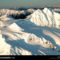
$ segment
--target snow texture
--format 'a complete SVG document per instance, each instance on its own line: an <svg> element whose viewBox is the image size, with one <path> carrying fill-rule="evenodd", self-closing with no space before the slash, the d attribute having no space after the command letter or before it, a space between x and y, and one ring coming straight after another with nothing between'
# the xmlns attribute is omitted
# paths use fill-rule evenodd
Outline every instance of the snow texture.
<svg viewBox="0 0 60 60"><path fill-rule="evenodd" d="M0 16L0 55L60 55L60 14L55 12L55 11L49 8L50 9L46 8L42 9L44 10L39 10L41 9L36 10L36 11L32 9L33 10L29 9L28 11L33 12L30 16L29 14L29 17L25 19L14 19L8 15L13 14L15 14L20 12L21 13L20 11L11 10L7 9L4 9L0 10L0 14L1 13L4 15Z"/></svg>

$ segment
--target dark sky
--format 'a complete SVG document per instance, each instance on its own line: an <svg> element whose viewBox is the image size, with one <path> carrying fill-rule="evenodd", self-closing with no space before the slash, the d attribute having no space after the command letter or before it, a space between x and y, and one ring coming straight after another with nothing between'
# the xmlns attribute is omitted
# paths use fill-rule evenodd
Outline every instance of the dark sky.
<svg viewBox="0 0 60 60"><path fill-rule="evenodd" d="M22 7L34 7L38 8L47 6L50 7L60 7L60 0L0 0L0 8L9 8Z"/></svg>

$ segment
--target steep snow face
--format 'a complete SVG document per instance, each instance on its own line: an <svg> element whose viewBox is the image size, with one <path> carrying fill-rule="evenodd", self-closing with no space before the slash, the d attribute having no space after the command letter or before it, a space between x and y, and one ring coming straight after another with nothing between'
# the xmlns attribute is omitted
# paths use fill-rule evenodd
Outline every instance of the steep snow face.
<svg viewBox="0 0 60 60"><path fill-rule="evenodd" d="M10 54L10 50L11 46L6 43L4 38L3 38L0 30L0 55L9 55Z"/></svg>
<svg viewBox="0 0 60 60"><path fill-rule="evenodd" d="M21 28L19 27L21 26L19 26L15 23L12 24L6 28L9 29L11 31L16 32L20 32L24 30Z"/></svg>
<svg viewBox="0 0 60 60"><path fill-rule="evenodd" d="M35 24L39 26L45 26L56 27L60 27L60 21L59 23L60 19L60 16L59 18L60 14L55 12L54 11L54 10L46 8L45 8L42 10L39 9L37 10L33 13L31 18L30 21Z"/></svg>
<svg viewBox="0 0 60 60"><path fill-rule="evenodd" d="M60 28L60 14L54 12L54 16L55 22L56 27Z"/></svg>
<svg viewBox="0 0 60 60"><path fill-rule="evenodd" d="M43 11L42 11L38 9L38 10L33 13L31 18L31 22L35 23L37 25L44 26L49 23L47 22L45 17L43 13ZM42 21L42 19L43 19L43 20ZM45 22L44 23L44 21L45 21Z"/></svg>

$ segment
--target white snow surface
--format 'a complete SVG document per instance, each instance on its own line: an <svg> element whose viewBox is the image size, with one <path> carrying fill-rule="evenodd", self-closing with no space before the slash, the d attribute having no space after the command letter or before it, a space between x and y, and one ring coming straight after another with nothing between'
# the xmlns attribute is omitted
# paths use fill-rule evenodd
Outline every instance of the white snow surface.
<svg viewBox="0 0 60 60"><path fill-rule="evenodd" d="M60 26L60 14L55 12L53 9L44 8L43 10L37 9L39 10L37 10L33 13L31 19L30 17L30 21L38 26L43 26L54 27L59 28Z"/></svg>
<svg viewBox="0 0 60 60"><path fill-rule="evenodd" d="M3 20L2 15L0 18L1 22L0 20L0 55L60 55L60 21L59 23L60 19L60 14L55 12L54 10L46 8L45 8L42 10L39 9L35 11L33 12L35 13L31 14L30 18L22 20L23 19L18 19L18 20L11 18L7 16L9 14L3 15L6 20ZM0 10L2 12L5 10ZM10 11L9 9L8 11ZM10 12L9 13L10 15ZM9 19L6 19L7 18Z"/></svg>

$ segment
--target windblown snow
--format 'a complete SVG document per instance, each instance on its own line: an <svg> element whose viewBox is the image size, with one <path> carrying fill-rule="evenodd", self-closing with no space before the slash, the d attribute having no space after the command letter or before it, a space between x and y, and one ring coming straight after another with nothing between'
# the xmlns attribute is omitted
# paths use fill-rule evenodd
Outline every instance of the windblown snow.
<svg viewBox="0 0 60 60"><path fill-rule="evenodd" d="M56 12L52 9L48 8L44 8L43 10L37 9L38 10L29 9L26 11L20 11L5 9L1 9L0 12L0 55L60 55L60 14ZM24 13L24 14L28 11L32 13L32 14L26 17L28 18L24 19L15 19L10 16L12 14L17 14Z"/></svg>

